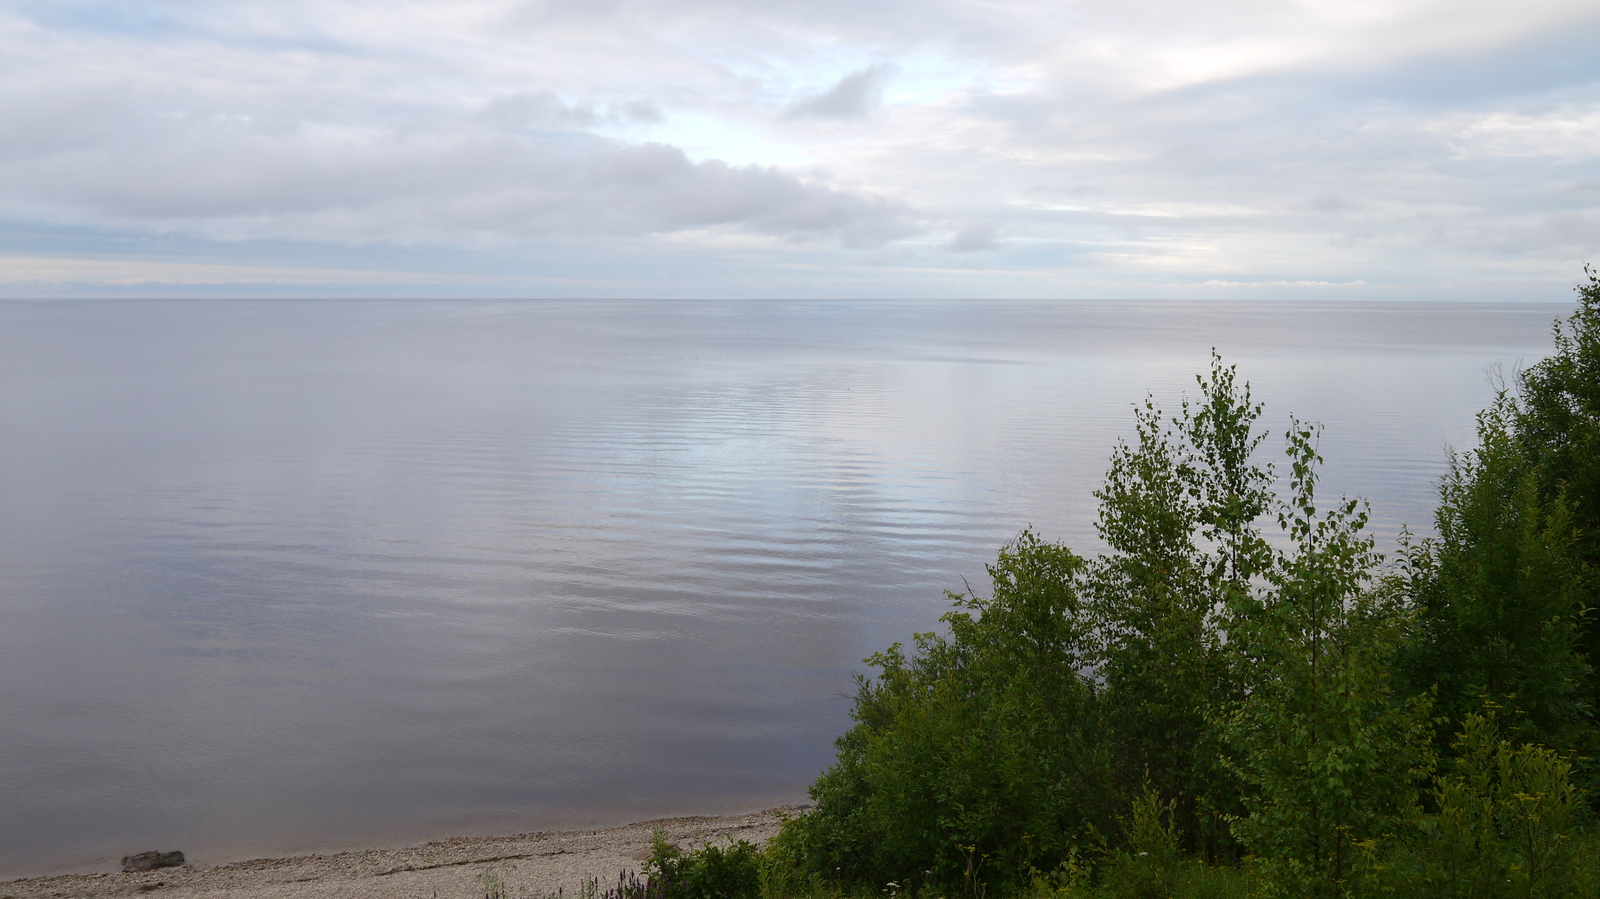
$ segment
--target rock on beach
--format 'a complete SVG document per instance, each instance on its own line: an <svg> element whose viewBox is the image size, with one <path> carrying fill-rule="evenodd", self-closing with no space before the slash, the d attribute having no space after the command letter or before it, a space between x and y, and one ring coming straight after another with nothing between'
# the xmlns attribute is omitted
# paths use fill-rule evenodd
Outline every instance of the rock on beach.
<svg viewBox="0 0 1600 899"><path fill-rule="evenodd" d="M185 857L181 851L164 852L154 851L148 851L121 858L121 872L126 873L135 873L146 872L162 868L179 867L185 865Z"/></svg>

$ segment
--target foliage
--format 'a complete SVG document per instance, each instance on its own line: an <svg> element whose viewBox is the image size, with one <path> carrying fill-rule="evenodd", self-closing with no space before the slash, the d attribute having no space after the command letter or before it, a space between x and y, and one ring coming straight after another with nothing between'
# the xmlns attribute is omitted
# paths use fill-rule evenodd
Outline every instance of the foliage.
<svg viewBox="0 0 1600 899"><path fill-rule="evenodd" d="M1537 479L1539 495L1549 500L1564 495L1574 508L1574 528L1587 536L1580 555L1591 567L1600 563L1600 541L1593 536L1600 532L1600 273L1586 266L1587 284L1578 285L1579 309L1564 323L1554 325L1554 353L1522 374L1520 400L1515 407L1515 436Z"/></svg>
<svg viewBox="0 0 1600 899"><path fill-rule="evenodd" d="M1146 781L1143 791L1133 802L1129 814L1123 819L1123 845L1109 854L1103 877L1104 893L1117 899L1166 899L1174 895L1183 861L1172 821L1175 799L1163 803L1155 789Z"/></svg>
<svg viewBox="0 0 1600 899"><path fill-rule="evenodd" d="M1548 749L1531 744L1517 746L1499 737L1493 716L1469 715L1456 745L1457 753L1453 773L1437 778L1433 794L1439 811L1427 829L1424 845L1443 895L1465 897L1553 897L1570 894L1575 890L1572 830L1578 797L1569 779L1570 763Z"/></svg>
<svg viewBox="0 0 1600 899"><path fill-rule="evenodd" d="M1111 550L1091 564L1027 531L999 555L992 600L953 596L962 610L944 617L950 635L920 634L909 657L898 645L870 659L880 675L860 682L853 729L839 741L839 761L812 789L819 808L786 830L787 851L815 872L849 882L971 882L1012 887L1020 871L1048 869L1085 852L1105 856L1104 885L1133 896L1169 891L1178 847L1217 859L1240 837L1280 882L1321 893L1344 878L1351 841L1398 826L1414 811L1415 781L1426 774L1425 703L1391 698L1389 666L1401 620L1394 603L1362 589L1377 558L1361 531L1366 515L1354 500L1319 515L1315 507L1315 431L1297 424L1287 435L1293 497L1282 501L1272 492L1273 469L1253 461L1263 437L1253 429L1261 408L1216 357L1210 373L1197 379L1201 395L1169 420L1149 400L1138 414L1138 443L1117 447L1102 491L1099 529ZM1288 545L1274 549L1257 522L1275 512ZM1155 807L1165 810L1164 843L1151 843Z"/></svg>
<svg viewBox="0 0 1600 899"><path fill-rule="evenodd" d="M663 831L657 830L652 838L652 853L645 866L648 876L648 895L637 899L759 899L762 895L762 857L757 847L746 841L733 841L726 848L710 842L695 851L685 852L666 840ZM618 899L635 899L627 895Z"/></svg>
<svg viewBox="0 0 1600 899"><path fill-rule="evenodd" d="M1552 745L1588 747L1595 724L1593 715L1600 709L1600 684L1592 675L1600 666L1600 617L1584 613L1600 604L1600 276L1586 265L1587 284L1578 285L1579 307L1565 322L1554 325L1554 353L1522 374L1520 400L1511 407L1514 438L1541 505L1551 511L1550 531L1572 541L1564 550L1563 589L1570 591L1561 627L1571 627L1572 619L1580 616L1578 647L1581 663L1576 675L1588 680L1577 701L1564 706L1569 716L1587 712L1581 724L1585 733L1561 733Z"/></svg>
<svg viewBox="0 0 1600 899"><path fill-rule="evenodd" d="M1492 405L1478 416L1478 448L1452 457L1450 470L1441 485L1436 538L1411 542L1402 558L1401 587L1418 610L1417 626L1400 665L1413 692L1436 690L1443 724L1440 743L1487 700L1499 706L1517 737L1563 750L1585 750L1594 741L1596 700L1595 665L1600 659L1600 624L1589 611L1599 599L1594 571L1600 558L1600 288L1591 271L1590 283L1580 289L1581 307L1556 333L1556 353L1520 375L1517 392L1502 387Z"/></svg>
<svg viewBox="0 0 1600 899"><path fill-rule="evenodd" d="M1277 516L1291 543L1264 572L1266 588L1257 595L1237 596L1227 623L1230 645L1247 693L1218 722L1235 754L1230 762L1245 786L1247 815L1237 818L1234 831L1262 861L1267 877L1291 896L1336 896L1350 872L1353 843L1403 828L1415 816L1417 788L1431 770L1425 699L1397 703L1391 695L1389 662L1399 638L1400 614L1381 594L1363 591L1368 574L1378 561L1370 539L1360 535L1367 514L1357 500L1346 500L1322 514L1315 507L1316 430L1296 422L1287 435L1292 471L1290 500Z"/></svg>
<svg viewBox="0 0 1600 899"><path fill-rule="evenodd" d="M1235 386L1235 371L1214 356L1210 377L1196 376L1201 399L1183 401L1180 415L1168 421L1149 398L1136 413L1137 443L1116 447L1103 489L1097 529L1111 550L1094 565L1091 609L1103 645L1096 661L1105 686L1104 704L1125 792L1142 779L1173 805L1177 829L1187 849L1215 860L1228 850L1226 816L1238 811L1236 791L1210 721L1240 691L1218 616L1232 599L1244 594L1272 557L1255 523L1271 504L1272 468L1254 463L1253 454L1265 436L1252 430L1262 406L1251 401L1248 385Z"/></svg>
<svg viewBox="0 0 1600 899"><path fill-rule="evenodd" d="M1430 796L1436 811L1421 818L1417 827L1387 839L1358 842L1359 863L1350 884L1352 896L1430 899L1479 899L1596 896L1595 862L1600 860L1600 846L1579 828L1579 802L1568 761L1549 749L1528 743L1518 745L1500 735L1496 715L1492 712L1469 714L1454 743L1455 757L1433 780Z"/></svg>
<svg viewBox="0 0 1600 899"><path fill-rule="evenodd" d="M1078 595L1085 562L1075 555L1024 530L989 569L994 585L992 598L951 596L959 608L943 617L949 635L917 634L915 654L908 657L897 644L867 660L880 671L874 680L860 679L852 729L838 740L838 761L811 789L818 808L784 827L779 849L808 870L848 882L917 886L974 879L999 887L1017 883L1030 866L1054 866L1077 841L1103 828L1110 817L1106 748L1094 708L1094 685L1084 673L1092 657Z"/></svg>
<svg viewBox="0 0 1600 899"><path fill-rule="evenodd" d="M1584 614L1583 567L1577 556L1571 505L1562 497L1541 498L1536 477L1513 434L1514 399L1503 391L1494 405L1479 416L1479 447L1472 453L1455 456L1440 489L1441 501L1436 516L1438 538L1413 543L1404 557L1405 588L1419 610L1419 623L1404 664L1414 690L1436 688L1441 710L1453 729L1486 700L1508 709L1516 729L1525 738L1568 749L1580 745L1590 724L1584 684L1591 670L1579 647Z"/></svg>
<svg viewBox="0 0 1600 899"><path fill-rule="evenodd" d="M668 899L664 883L640 878L634 871L624 871L619 873L617 884L602 891L598 878L593 877L582 883L578 895L578 899ZM555 894L546 896L545 899L562 899L564 891L559 888ZM507 899L503 895L499 897L490 896L486 899Z"/></svg>

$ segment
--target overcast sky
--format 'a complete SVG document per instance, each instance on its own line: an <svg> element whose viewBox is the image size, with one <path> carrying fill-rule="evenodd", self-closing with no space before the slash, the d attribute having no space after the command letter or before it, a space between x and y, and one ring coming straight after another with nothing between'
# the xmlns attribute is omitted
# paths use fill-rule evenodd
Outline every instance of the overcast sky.
<svg viewBox="0 0 1600 899"><path fill-rule="evenodd" d="M0 0L0 295L744 296L1392 298L1569 300L1584 261L1600 261L1600 7L1592 0L1251 0L1199 3L1182 0L763 0Z"/></svg>

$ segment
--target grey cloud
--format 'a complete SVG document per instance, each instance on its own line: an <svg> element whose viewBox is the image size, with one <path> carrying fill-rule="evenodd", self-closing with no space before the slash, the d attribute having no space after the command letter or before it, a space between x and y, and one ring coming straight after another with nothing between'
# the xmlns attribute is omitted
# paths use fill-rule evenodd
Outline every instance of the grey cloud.
<svg viewBox="0 0 1600 899"><path fill-rule="evenodd" d="M1342 248L1359 244L1400 250L1423 240L1429 222L1442 222L1431 241L1439 247L1523 256L1551 247L1582 247L1593 238L1581 214L1594 212L1593 196L1578 198L1570 188L1583 166L1554 153L1513 156L1475 151L1455 138L1456 122L1492 114L1536 118L1553 108L1592 109L1600 94L1591 78L1552 95L1545 80L1529 78L1521 95L1501 86L1492 105L1462 108L1445 105L1427 84L1392 83L1379 93L1370 71L1332 72L1307 69L1227 78L1121 99L1062 80L1046 83L1035 93L973 93L966 108L997 131L996 143L1019 157L1031 151L1029 182L1091 185L1095 191L1075 198L1056 191L1030 196L1058 225L1090 239L1105 239L1079 210L1150 212L1135 240L1201 245L1217 259L1249 243L1316 241ZM1464 223L1529 222L1511 236L1476 237ZM1413 65L1383 66L1387 74L1408 77ZM1544 214L1565 209L1575 216L1545 220ZM1531 39L1517 43L1516 52L1533 53Z"/></svg>
<svg viewBox="0 0 1600 899"><path fill-rule="evenodd" d="M945 249L954 253L967 253L999 250L999 244L997 240L998 230L994 223L988 222L970 222L961 227L945 245Z"/></svg>
<svg viewBox="0 0 1600 899"><path fill-rule="evenodd" d="M614 118L620 121L630 123L658 123L666 120L666 115L657 103L648 99L636 99L618 104L612 107L611 113Z"/></svg>
<svg viewBox="0 0 1600 899"><path fill-rule="evenodd" d="M1332 216L1339 216L1358 212L1363 208L1363 204L1353 202L1345 197L1335 194L1324 194L1308 199L1305 203L1306 208L1317 214Z"/></svg>
<svg viewBox="0 0 1600 899"><path fill-rule="evenodd" d="M1600 216L1589 216L1573 213L1556 213L1545 218L1543 230L1547 240L1545 245L1566 249L1570 248L1586 254L1600 251Z"/></svg>
<svg viewBox="0 0 1600 899"><path fill-rule="evenodd" d="M1372 243L1378 236L1376 232L1370 231L1353 231L1334 236L1327 241L1330 246L1345 249Z"/></svg>
<svg viewBox="0 0 1600 899"><path fill-rule="evenodd" d="M1524 215L1492 220L1480 218L1456 219L1439 218L1426 223L1431 227L1404 232L1403 243L1413 248L1423 246L1454 251L1464 251L1480 256L1516 257L1558 259L1573 262L1600 251L1600 216L1569 213L1558 213L1550 215Z"/></svg>
<svg viewBox="0 0 1600 899"><path fill-rule="evenodd" d="M729 165L721 161L691 162L679 149L659 144L647 144L596 157L585 166L585 187L601 200L599 209L608 223L604 230L623 231L633 228L657 232L735 224L750 231L792 239L835 237L849 247L874 247L920 230L913 212L903 204L806 183L773 167Z"/></svg>
<svg viewBox="0 0 1600 899"><path fill-rule="evenodd" d="M324 146L305 133L267 134L192 126L134 146L113 145L16 161L0 175L4 194L52 211L55 221L145 227L225 236L318 239L346 242L487 239L512 240L542 236L633 236L719 229L795 242L831 240L849 247L872 247L918 232L922 227L916 212L902 202L800 179L776 168L691 160L678 148L660 144L632 145L575 132L543 138L502 134L446 140L398 137L356 145ZM561 122L588 122L588 118L538 97L517 111Z"/></svg>
<svg viewBox="0 0 1600 899"><path fill-rule="evenodd" d="M802 99L786 109L785 117L792 119L814 118L831 119L853 119L864 118L881 106L883 90L896 70L894 66L886 64L876 64L846 76L825 92Z"/></svg>
<svg viewBox="0 0 1600 899"><path fill-rule="evenodd" d="M1534 254L1567 258L1582 258L1600 251L1600 216L1571 213L1556 213L1536 219L1496 226L1479 226L1464 236L1456 235L1453 242L1508 255Z"/></svg>
<svg viewBox="0 0 1600 899"><path fill-rule="evenodd" d="M481 116L497 127L511 131L554 129L561 130L594 128L602 119L593 109L565 104L553 91L545 90L519 92L496 98L485 106Z"/></svg>

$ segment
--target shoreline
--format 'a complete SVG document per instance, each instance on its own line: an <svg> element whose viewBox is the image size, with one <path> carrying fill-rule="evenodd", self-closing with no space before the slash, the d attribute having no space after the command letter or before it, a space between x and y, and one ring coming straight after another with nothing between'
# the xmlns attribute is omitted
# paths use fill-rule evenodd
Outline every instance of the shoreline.
<svg viewBox="0 0 1600 899"><path fill-rule="evenodd" d="M454 837L407 847L245 860L216 865L189 865L141 873L68 874L0 882L0 899L42 899L46 897L109 897L126 896L227 897L231 899L318 899L338 897L357 899L465 899L484 896L484 872L494 870L504 883L508 897L540 899L556 895L579 897L584 883L597 877L601 892L614 885L622 871L638 871L649 854L652 834L658 827L685 850L716 840L743 840L760 845L775 835L783 819L802 812L801 806L783 806L741 815L660 818L599 830L541 832L489 837Z"/></svg>

